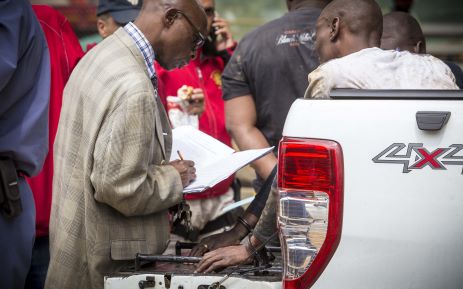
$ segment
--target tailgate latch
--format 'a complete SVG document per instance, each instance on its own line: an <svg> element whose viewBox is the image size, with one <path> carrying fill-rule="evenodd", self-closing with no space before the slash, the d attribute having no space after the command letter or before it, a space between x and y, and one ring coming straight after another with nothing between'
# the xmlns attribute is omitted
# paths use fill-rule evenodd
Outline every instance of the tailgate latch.
<svg viewBox="0 0 463 289"><path fill-rule="evenodd" d="M153 288L155 287L155 277L153 276L148 276L147 275L146 280L139 281L139 283L138 284L140 289Z"/></svg>
<svg viewBox="0 0 463 289"><path fill-rule="evenodd" d="M416 114L416 118L419 130L435 131L440 130L448 121L451 115L451 112L437 111L418 111Z"/></svg>

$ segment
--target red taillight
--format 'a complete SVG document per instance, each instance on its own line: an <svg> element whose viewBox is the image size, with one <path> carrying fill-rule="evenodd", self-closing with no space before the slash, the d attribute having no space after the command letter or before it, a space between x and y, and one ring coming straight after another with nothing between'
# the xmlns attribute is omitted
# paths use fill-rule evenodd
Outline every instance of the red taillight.
<svg viewBox="0 0 463 289"><path fill-rule="evenodd" d="M280 194L278 223L280 230L280 236L284 261L284 289L295 289L310 288L319 277L333 255L340 241L342 224L343 190L343 157L340 145L334 141L310 139L283 138L279 147L278 185Z"/></svg>

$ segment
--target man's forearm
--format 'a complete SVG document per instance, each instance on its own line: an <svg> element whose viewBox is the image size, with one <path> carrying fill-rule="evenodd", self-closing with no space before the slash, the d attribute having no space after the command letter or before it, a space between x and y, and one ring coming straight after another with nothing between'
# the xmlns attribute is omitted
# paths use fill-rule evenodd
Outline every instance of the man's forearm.
<svg viewBox="0 0 463 289"><path fill-rule="evenodd" d="M269 143L268 142L262 133L256 126L258 116L254 100L252 95L245 95L225 101L226 127L232 137L240 149L241 150L264 148L269 147ZM266 179L270 174L277 161L276 157L272 154L266 156L253 163L253 166L257 173L261 178Z"/></svg>
<svg viewBox="0 0 463 289"><path fill-rule="evenodd" d="M277 220L276 222L277 216L277 204L278 192L276 180L272 184L269 194L268 199L258 222L254 230L253 236L259 240L259 241L263 242L273 234L277 229Z"/></svg>
<svg viewBox="0 0 463 289"><path fill-rule="evenodd" d="M240 150L254 149L265 148L269 147L269 144L262 133L254 126L250 127L231 127L230 132L232 137L235 141ZM271 174L272 170L277 163L277 157L272 153L267 155L252 163L252 167L256 170L256 172L261 178L266 179Z"/></svg>
<svg viewBox="0 0 463 289"><path fill-rule="evenodd" d="M273 182L274 181L277 169L277 166L275 166L268 178L265 181L262 185L260 189L257 193L254 200L251 203L246 210L246 213L249 213L253 215L258 219L260 218L263 210L266 205L270 190L271 190ZM253 224L253 228L257 222L257 219Z"/></svg>
<svg viewBox="0 0 463 289"><path fill-rule="evenodd" d="M233 229L239 241L245 238L255 226L259 220L258 216L256 216L251 212L245 211L242 217L241 217L244 223L244 224L239 221L237 221L235 226ZM249 226L250 228L247 227Z"/></svg>

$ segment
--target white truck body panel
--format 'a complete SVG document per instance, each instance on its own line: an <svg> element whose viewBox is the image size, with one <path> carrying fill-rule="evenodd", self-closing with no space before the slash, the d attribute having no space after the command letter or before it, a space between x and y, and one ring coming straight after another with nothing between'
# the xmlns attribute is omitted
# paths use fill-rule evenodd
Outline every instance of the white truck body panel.
<svg viewBox="0 0 463 289"><path fill-rule="evenodd" d="M141 274L137 275L133 275L129 277L110 277L105 279L105 289L139 289L139 282L145 280L149 276L154 277L155 283L155 287L145 287L151 289L164 289L168 288L179 289L183 288L186 289L195 289L202 288L201 285L209 285L219 281L224 277L222 276L184 275L176 274L172 274L169 288L166 286L164 276L163 274ZM237 277L230 277L221 284L228 289L241 289L245 288L260 289L281 289L283 283L277 282L255 281Z"/></svg>
<svg viewBox="0 0 463 289"><path fill-rule="evenodd" d="M463 289L463 165L445 165L446 169L432 170L429 163L422 168L403 173L404 165L399 163L375 163L372 159L394 143L403 144L421 143L431 153L441 147L456 151L454 144L463 144L463 101L405 100L307 100L299 99L293 105L286 120L283 136L334 140L342 146L344 158L344 210L341 242L335 254L313 288L362 289L380 288ZM415 116L417 111L451 111L451 116L447 124L439 131L423 131L418 128ZM409 159L410 165L420 160L420 156L412 150ZM452 158L463 161L463 149ZM399 154L405 154L408 148L404 148ZM442 161L443 154L435 159Z"/></svg>

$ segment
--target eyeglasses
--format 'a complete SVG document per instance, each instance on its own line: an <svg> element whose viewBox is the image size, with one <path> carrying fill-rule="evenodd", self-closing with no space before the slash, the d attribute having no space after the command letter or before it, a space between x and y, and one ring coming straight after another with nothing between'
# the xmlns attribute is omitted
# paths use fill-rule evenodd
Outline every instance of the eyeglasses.
<svg viewBox="0 0 463 289"><path fill-rule="evenodd" d="M193 50L195 51L200 48L204 45L206 39L202 33L198 30L189 18L185 13L179 10L178 9L177 13L181 14L187 21L191 26L192 27L195 34L194 36L193 43Z"/></svg>
<svg viewBox="0 0 463 289"><path fill-rule="evenodd" d="M205 14L206 12L207 17L214 17L215 15L215 8L213 7L206 7L205 9L204 7Z"/></svg>

